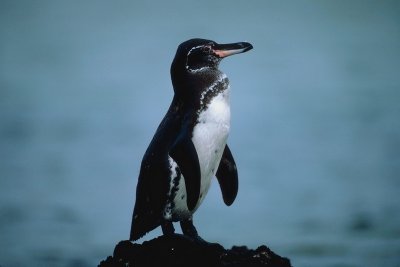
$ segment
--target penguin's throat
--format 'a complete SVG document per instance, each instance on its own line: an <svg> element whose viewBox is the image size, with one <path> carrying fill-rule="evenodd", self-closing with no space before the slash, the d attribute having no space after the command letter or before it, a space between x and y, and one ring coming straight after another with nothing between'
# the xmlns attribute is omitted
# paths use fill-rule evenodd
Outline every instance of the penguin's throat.
<svg viewBox="0 0 400 267"><path fill-rule="evenodd" d="M213 99L214 98L221 94L228 104L229 104L229 81L227 77L224 73L221 73L216 79L200 93L199 102L199 106L198 115L206 109Z"/></svg>

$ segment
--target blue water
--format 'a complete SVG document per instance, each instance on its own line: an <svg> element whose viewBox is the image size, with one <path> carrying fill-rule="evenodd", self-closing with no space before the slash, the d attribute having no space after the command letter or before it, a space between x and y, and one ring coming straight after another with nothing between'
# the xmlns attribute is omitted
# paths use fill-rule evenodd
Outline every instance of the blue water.
<svg viewBox="0 0 400 267"><path fill-rule="evenodd" d="M2 1L0 7L0 267L32 266L94 266L111 253L116 243L128 237L140 160L172 98L169 67L178 43L193 37L209 38L219 42L250 41L255 50L226 59L221 66L230 79L232 91L232 127L229 142L239 168L240 188L238 198L232 207L225 207L217 183L213 185L204 203L195 215L195 224L204 239L220 242L227 247L244 244L254 248L264 243L279 254L290 258L294 266L340 267L400 266L400 5L398 1L207 1L50 1ZM148 235L147 240L161 233L157 230Z"/></svg>

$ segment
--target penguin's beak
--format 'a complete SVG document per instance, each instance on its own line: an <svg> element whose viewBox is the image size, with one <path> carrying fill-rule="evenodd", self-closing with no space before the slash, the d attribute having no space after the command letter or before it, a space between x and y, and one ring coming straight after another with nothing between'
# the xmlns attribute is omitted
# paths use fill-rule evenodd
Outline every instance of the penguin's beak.
<svg viewBox="0 0 400 267"><path fill-rule="evenodd" d="M231 55L242 53L246 52L252 49L253 47L250 43L246 42L237 42L239 43L221 44L217 44L212 47L214 54L221 58L224 58Z"/></svg>

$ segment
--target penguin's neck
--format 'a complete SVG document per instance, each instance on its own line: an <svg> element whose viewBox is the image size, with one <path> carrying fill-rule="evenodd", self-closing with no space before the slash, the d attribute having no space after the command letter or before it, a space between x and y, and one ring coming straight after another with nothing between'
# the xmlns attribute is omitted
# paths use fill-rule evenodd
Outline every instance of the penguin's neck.
<svg viewBox="0 0 400 267"><path fill-rule="evenodd" d="M173 111L183 114L193 114L188 117L194 117L193 123L196 123L201 113L208 108L213 99L218 96L223 98L223 100L229 108L229 81L226 75L219 71L205 71L201 73L197 73L189 78L190 83L184 84L179 84L179 88L175 88L176 83L174 83L175 94L172 106Z"/></svg>
<svg viewBox="0 0 400 267"><path fill-rule="evenodd" d="M199 114L206 109L214 98L221 95L222 94L225 100L228 101L227 104L229 104L229 83L227 76L223 73L221 71L214 79L207 81L206 86L203 87L201 91L200 91L197 99L198 103L198 114Z"/></svg>

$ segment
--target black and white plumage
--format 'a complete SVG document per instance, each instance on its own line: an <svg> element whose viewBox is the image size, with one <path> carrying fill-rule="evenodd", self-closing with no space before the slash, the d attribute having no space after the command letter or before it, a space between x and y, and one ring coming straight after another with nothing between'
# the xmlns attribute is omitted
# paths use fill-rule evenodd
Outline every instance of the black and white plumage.
<svg viewBox="0 0 400 267"><path fill-rule="evenodd" d="M192 237L199 238L191 217L202 202L209 188L212 177L216 176L221 188L224 202L228 205L232 204L236 197L238 188L238 176L235 162L229 148L226 144L230 126L229 81L225 74L218 69L221 59L227 56L248 51L253 48L251 44L244 42L229 44L218 44L213 41L201 39L190 39L179 46L171 66L171 77L175 94L169 109L157 130L143 158L136 191L136 201L132 221L130 240L137 240L148 232L161 225L164 234L170 234L174 232L172 222L180 221L182 230L184 234Z"/></svg>

